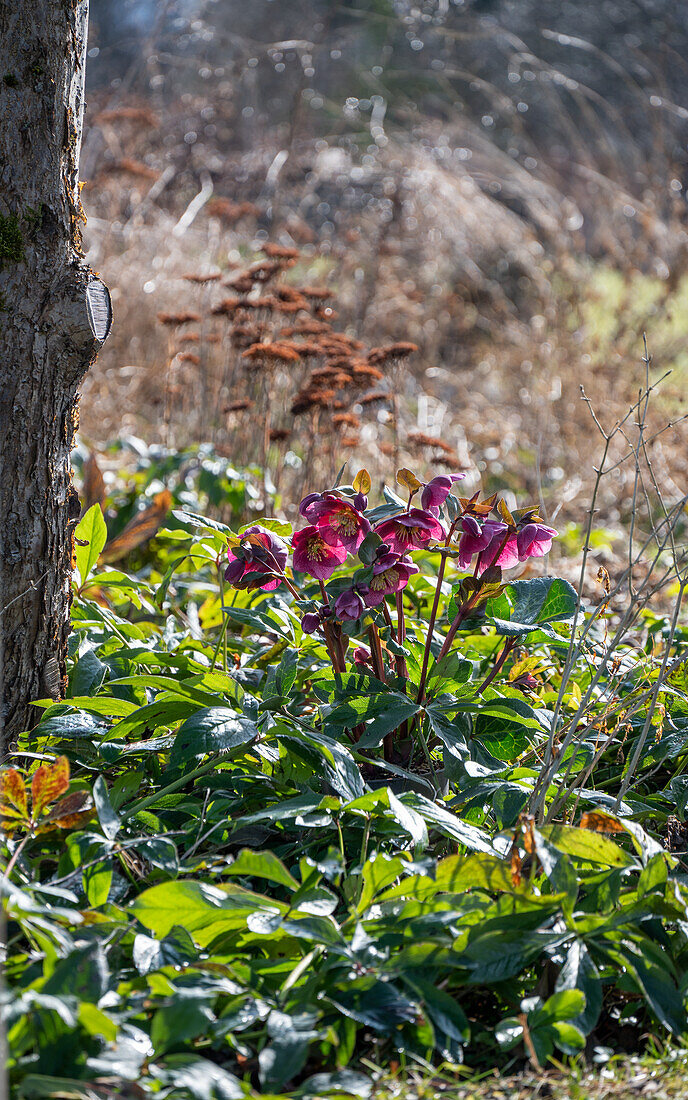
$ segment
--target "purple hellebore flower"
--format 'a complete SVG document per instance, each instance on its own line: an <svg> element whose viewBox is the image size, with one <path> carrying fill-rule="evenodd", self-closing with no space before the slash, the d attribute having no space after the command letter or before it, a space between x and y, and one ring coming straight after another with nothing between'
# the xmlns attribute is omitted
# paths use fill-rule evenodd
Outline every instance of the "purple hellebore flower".
<svg viewBox="0 0 688 1100"><path fill-rule="evenodd" d="M522 527L517 536L517 546L518 560L523 563L530 557L542 557L551 549L552 540L557 534L556 530L539 522L529 522Z"/></svg>
<svg viewBox="0 0 688 1100"><path fill-rule="evenodd" d="M368 607L375 607L380 605L387 596L402 590L407 584L411 575L419 571L418 567L410 559L402 557L395 553L388 553L379 558L373 566L373 576L369 585L369 590L365 597L365 602Z"/></svg>
<svg viewBox="0 0 688 1100"><path fill-rule="evenodd" d="M421 505L422 509L429 511L435 515L439 515L439 510L449 494L455 481L463 480L467 475L463 474L438 475L424 486L421 496Z"/></svg>
<svg viewBox="0 0 688 1100"><path fill-rule="evenodd" d="M310 612L305 614L302 618L301 624L303 632L310 635L314 633L320 627L320 615L316 612Z"/></svg>
<svg viewBox="0 0 688 1100"><path fill-rule="evenodd" d="M277 588L282 581L282 575L286 565L288 552L283 543L270 532L258 526L254 526L243 532L239 546L228 549L228 558L229 564L225 572L225 579L235 587L246 589L260 589L271 591Z"/></svg>
<svg viewBox="0 0 688 1100"><path fill-rule="evenodd" d="M360 594L355 589L351 588L343 592L336 598L334 606L334 611L337 618L343 621L346 620L354 621L360 618L365 610L365 606Z"/></svg>
<svg viewBox="0 0 688 1100"><path fill-rule="evenodd" d="M462 533L459 542L459 554L458 565L460 569L467 569L470 565L472 558L477 554L482 554L491 544L494 538L502 539L507 529L507 524L501 521L487 520L482 524L473 515L464 515L461 522Z"/></svg>
<svg viewBox="0 0 688 1100"><path fill-rule="evenodd" d="M333 493L327 492L321 495L312 493L302 501L300 508L301 514L311 523L318 527L326 540L341 544L350 552L355 552L369 531L371 526L368 520L360 514L354 503L343 499Z"/></svg>
<svg viewBox="0 0 688 1100"><path fill-rule="evenodd" d="M398 554L402 554L411 550L425 548L431 540L437 540L446 538L446 532L438 520L431 512L415 508L380 522L374 529L383 540L390 545L391 550Z"/></svg>
<svg viewBox="0 0 688 1100"><path fill-rule="evenodd" d="M296 571L307 573L319 580L327 580L337 568L346 560L347 554L346 548L339 542L333 543L326 540L322 531L317 526L309 525L298 532L292 537L293 567Z"/></svg>

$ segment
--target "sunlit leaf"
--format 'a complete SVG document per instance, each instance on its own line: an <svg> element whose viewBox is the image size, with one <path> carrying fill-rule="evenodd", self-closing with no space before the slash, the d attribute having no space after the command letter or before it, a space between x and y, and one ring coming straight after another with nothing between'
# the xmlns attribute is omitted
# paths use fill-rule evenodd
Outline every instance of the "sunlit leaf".
<svg viewBox="0 0 688 1100"><path fill-rule="evenodd" d="M65 756L61 756L52 764L41 764L32 777L31 789L32 793L32 814L35 821L45 806L59 798L68 789L70 773L69 762Z"/></svg>

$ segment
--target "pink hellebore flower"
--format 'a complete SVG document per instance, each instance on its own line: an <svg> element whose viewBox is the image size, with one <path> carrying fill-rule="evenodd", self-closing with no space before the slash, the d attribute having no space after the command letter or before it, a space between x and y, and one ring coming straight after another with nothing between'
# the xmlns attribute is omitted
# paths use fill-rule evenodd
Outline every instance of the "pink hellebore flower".
<svg viewBox="0 0 688 1100"><path fill-rule="evenodd" d="M340 543L333 543L326 540L321 530L315 526L309 525L296 533L292 538L293 568L297 571L306 573L320 580L327 580L337 568L346 560L348 550Z"/></svg>
<svg viewBox="0 0 688 1100"><path fill-rule="evenodd" d="M556 530L538 522L528 522L517 534L517 548L519 561L524 562L530 557L543 557L551 548L552 540L557 534Z"/></svg>
<svg viewBox="0 0 688 1100"><path fill-rule="evenodd" d="M410 576L420 570L413 562L394 553L388 553L379 558L373 565L373 576L369 583L369 590L365 597L365 602L368 607L375 607L380 605L387 596L402 590L408 583Z"/></svg>
<svg viewBox="0 0 688 1100"><path fill-rule="evenodd" d="M339 497L333 493L311 494L303 500L300 509L305 518L321 530L323 537L334 542L340 542L350 553L356 551L370 529L370 523L357 509L352 503Z"/></svg>
<svg viewBox="0 0 688 1100"><path fill-rule="evenodd" d="M421 505L423 509L438 515L439 509L444 503L452 488L454 482L461 480L467 475L461 474L439 475L426 484L421 495Z"/></svg>
<svg viewBox="0 0 688 1100"><path fill-rule="evenodd" d="M478 571L479 575L491 566L498 566L502 569L514 568L519 562L519 558L516 533L510 533L505 538L505 529L498 533L494 534L487 548L482 552ZM501 524L502 528L506 528L506 524Z"/></svg>
<svg viewBox="0 0 688 1100"><path fill-rule="evenodd" d="M446 538L446 532L436 517L428 511L414 508L379 523L375 528L376 533L390 546L391 550L400 555L411 550L425 548L431 540L438 540Z"/></svg>
<svg viewBox="0 0 688 1100"><path fill-rule="evenodd" d="M225 579L235 587L245 589L260 589L271 591L277 588L282 581L288 553L283 543L270 532L258 526L253 526L245 531L238 546L228 549L228 558L229 564L225 572Z"/></svg>
<svg viewBox="0 0 688 1100"><path fill-rule="evenodd" d="M502 540L507 529L507 524L501 521L487 520L482 524L472 515L465 515L461 522L462 532L459 542L459 554L458 565L460 569L467 569L470 565L472 558L477 554L482 554L492 543L494 539ZM499 541L495 547L495 554L498 547Z"/></svg>

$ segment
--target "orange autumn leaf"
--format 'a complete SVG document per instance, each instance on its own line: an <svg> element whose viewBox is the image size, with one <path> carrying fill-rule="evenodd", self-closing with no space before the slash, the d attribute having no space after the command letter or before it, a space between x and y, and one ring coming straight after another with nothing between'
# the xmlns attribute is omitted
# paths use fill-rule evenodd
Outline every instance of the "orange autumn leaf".
<svg viewBox="0 0 688 1100"><path fill-rule="evenodd" d="M74 792L59 800L53 807L49 814L44 817L37 832L40 833L55 828L75 828L87 821L93 815L93 808L90 795L88 791L83 790Z"/></svg>
<svg viewBox="0 0 688 1100"><path fill-rule="evenodd" d="M165 489L154 497L151 505L137 514L126 526L120 534L107 543L100 557L101 562L107 564L122 558L128 553L152 537L160 527L165 519L172 505L172 497L169 491Z"/></svg>
<svg viewBox="0 0 688 1100"><path fill-rule="evenodd" d="M16 769L10 768L0 774L0 817L7 819L2 822L2 827L6 833L11 833L23 822L28 821L27 796L24 779Z"/></svg>
<svg viewBox="0 0 688 1100"><path fill-rule="evenodd" d="M41 764L34 774L31 782L32 800L32 815L34 822L43 808L61 796L68 789L70 772L68 759L64 756L60 756L53 764Z"/></svg>
<svg viewBox="0 0 688 1100"><path fill-rule="evenodd" d="M91 452L84 465L82 494L84 499L84 511L87 511L95 502L103 506L107 495L107 491L104 479L96 458Z"/></svg>
<svg viewBox="0 0 688 1100"><path fill-rule="evenodd" d="M599 812L585 812L582 817L579 824L579 828L600 832L623 832L624 829L617 819L605 813Z"/></svg>

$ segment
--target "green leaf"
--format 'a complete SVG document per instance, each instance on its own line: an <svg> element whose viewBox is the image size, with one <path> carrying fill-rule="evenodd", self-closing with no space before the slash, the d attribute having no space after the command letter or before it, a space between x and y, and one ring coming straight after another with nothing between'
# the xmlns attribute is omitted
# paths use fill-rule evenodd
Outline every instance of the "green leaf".
<svg viewBox="0 0 688 1100"><path fill-rule="evenodd" d="M633 857L616 843L604 835L589 830L563 825L541 826L539 831L546 840L556 848L579 860L595 863L608 867L627 867L634 864Z"/></svg>
<svg viewBox="0 0 688 1100"><path fill-rule="evenodd" d="M199 1000L191 998L183 998L159 1009L152 1018L151 1031L151 1041L156 1054L163 1053L172 1047L177 1046L208 1031L214 1017L208 1005Z"/></svg>
<svg viewBox="0 0 688 1100"><path fill-rule="evenodd" d="M212 707L198 710L182 724L176 736L170 756L170 766L174 767L191 759L198 759L208 754L229 752L256 739L259 735L258 727L248 719L240 716L232 709L220 707Z"/></svg>
<svg viewBox="0 0 688 1100"><path fill-rule="evenodd" d="M529 742L526 730L530 729L541 730L541 726L532 707L525 700L510 699L502 701L494 701L481 708L474 720L474 735L497 760L512 762L528 748Z"/></svg>
<svg viewBox="0 0 688 1100"><path fill-rule="evenodd" d="M578 1014L567 1017L586 1034L590 1033L597 1023L602 1006L602 988L599 973L583 940L575 939L568 950L565 961L557 978L556 991L569 990L579 990L585 995L585 1006Z"/></svg>
<svg viewBox="0 0 688 1100"><path fill-rule="evenodd" d="M275 684L276 692L282 697L287 697L293 686L296 676L298 660L298 655L296 651L292 649L287 649L284 653L280 662L275 672Z"/></svg>
<svg viewBox="0 0 688 1100"><path fill-rule="evenodd" d="M358 798L364 793L365 789L358 766L346 748L335 740L313 730L308 731L300 730L291 734L277 733L277 740L312 767L315 775L325 779L339 795L348 801Z"/></svg>
<svg viewBox="0 0 688 1100"><path fill-rule="evenodd" d="M571 584L559 578L544 577L511 582L501 594L487 601L485 608L486 618L493 623L498 633L507 636L523 636L535 630L541 630L554 621L570 619L574 616L579 597Z"/></svg>
<svg viewBox="0 0 688 1100"><path fill-rule="evenodd" d="M100 505L96 502L84 515L75 529L75 558L81 586L85 582L98 560L107 540L107 529Z"/></svg>
<svg viewBox="0 0 688 1100"><path fill-rule="evenodd" d="M227 929L244 927L247 915L259 909L273 908L283 914L287 913L288 907L282 903L231 884L216 887L190 880L164 882L146 890L131 903L130 908L139 921L159 937L165 937L182 918L184 927L195 940L203 946L211 942L215 935Z"/></svg>
<svg viewBox="0 0 688 1100"><path fill-rule="evenodd" d="M572 863L567 855L548 842L538 829L534 829L533 833L537 855L553 892L566 894L569 906L573 906L578 892L578 879Z"/></svg>
<svg viewBox="0 0 688 1100"><path fill-rule="evenodd" d="M523 1025L516 1017L509 1017L502 1020L495 1028L495 1037L500 1047L505 1050L510 1050L520 1042L523 1036Z"/></svg>
<svg viewBox="0 0 688 1100"><path fill-rule="evenodd" d="M54 717L44 718L34 731L37 736L48 736L56 738L71 739L83 738L88 739L99 739L106 731L106 726L99 722L90 714L83 711L72 713L56 715Z"/></svg>
<svg viewBox="0 0 688 1100"><path fill-rule="evenodd" d="M297 881L289 872L281 861L273 852L267 851L256 852L249 849L243 849L229 867L225 870L225 874L258 878L282 884L291 890L297 890L299 885Z"/></svg>
<svg viewBox="0 0 688 1100"><path fill-rule="evenodd" d="M172 510L172 515L181 522L189 525L195 528L216 532L225 535L232 535L233 533L228 526L217 521L209 519L196 513L177 510Z"/></svg>
<svg viewBox="0 0 688 1100"><path fill-rule="evenodd" d="M194 701L163 697L148 705L132 709L126 717L112 727L108 738L112 740L122 739L135 732L144 731L152 732L161 727L169 728L198 709L198 704Z"/></svg>
<svg viewBox="0 0 688 1100"><path fill-rule="evenodd" d="M408 869L406 861L379 852L364 863L361 880L362 885L360 898L356 909L360 913L365 912L377 894L397 878L403 875Z"/></svg>
<svg viewBox="0 0 688 1100"><path fill-rule="evenodd" d="M93 797L100 824L104 834L109 840L113 840L120 828L120 819L113 809L109 797L106 783L102 775L97 778L93 788Z"/></svg>
<svg viewBox="0 0 688 1100"><path fill-rule="evenodd" d="M586 1000L584 993L577 989L558 991L550 996L539 1011L549 1020L568 1021L580 1016L585 1008Z"/></svg>
<svg viewBox="0 0 688 1100"><path fill-rule="evenodd" d="M112 861L101 861L94 865L86 866L83 870L82 874L83 888L91 908L95 909L107 903L113 872Z"/></svg>
<svg viewBox="0 0 688 1100"><path fill-rule="evenodd" d="M578 1027L571 1023L560 1021L556 1021L551 1025L556 1034L555 1041L556 1047L565 1053L573 1056L585 1048L586 1042L585 1035Z"/></svg>
<svg viewBox="0 0 688 1100"><path fill-rule="evenodd" d="M176 924L168 935L159 940L141 933L135 935L132 951L133 962L139 973L144 975L166 966L178 966L187 965L196 960L198 953L188 932L182 927Z"/></svg>
<svg viewBox="0 0 688 1100"><path fill-rule="evenodd" d="M388 788L388 797L389 809L392 815L401 828L409 834L413 840L415 846L421 850L428 846L428 833L426 824L421 814L405 804L395 796L392 790Z"/></svg>
<svg viewBox="0 0 688 1100"><path fill-rule="evenodd" d="M414 976L404 980L421 997L426 1011L437 1031L451 1043L443 1044L456 1059L458 1053L451 1048L455 1046L461 1047L468 1042L470 1031L467 1017L455 999L447 993L436 988L429 980Z"/></svg>
<svg viewBox="0 0 688 1100"><path fill-rule="evenodd" d="M89 1035L103 1038L108 1042L114 1041L118 1033L118 1026L114 1021L95 1005L87 1002L80 1002L78 1012L79 1022Z"/></svg>
<svg viewBox="0 0 688 1100"><path fill-rule="evenodd" d="M449 810L416 792L405 792L401 799L405 805L417 811L424 819L428 825L432 825L445 835L462 844L470 850L494 854L494 847L487 832L463 820Z"/></svg>
<svg viewBox="0 0 688 1100"><path fill-rule="evenodd" d="M386 735L416 714L420 708L416 703L400 693L388 690L383 693L350 698L334 707L325 720L325 728L331 735L354 727L365 722L367 727L356 745L358 749L371 748L380 744Z"/></svg>
<svg viewBox="0 0 688 1100"><path fill-rule="evenodd" d="M74 695L90 695L95 694L101 686L107 673L107 667L98 657L93 649L89 649L81 655L70 677L70 693Z"/></svg>
<svg viewBox="0 0 688 1100"><path fill-rule="evenodd" d="M668 876L666 857L663 853L658 853L650 859L642 871L638 880L637 895L639 899L655 891L663 892Z"/></svg>
<svg viewBox="0 0 688 1100"><path fill-rule="evenodd" d="M646 959L643 950L643 941L647 942L646 937L638 937L641 942L634 944L627 939L616 938L613 942L597 943L598 948L604 946L605 954L618 965L625 967L634 977L647 1002L661 1023L671 1032L678 1036L686 1031L686 1020L683 1000L674 980L673 975L666 965L661 965L650 956Z"/></svg>
<svg viewBox="0 0 688 1100"><path fill-rule="evenodd" d="M196 1100L243 1100L245 1093L237 1078L212 1061L190 1054L179 1054L166 1055L164 1063L153 1063L147 1068L150 1076L172 1090L163 1094L169 1097L192 1097Z"/></svg>

